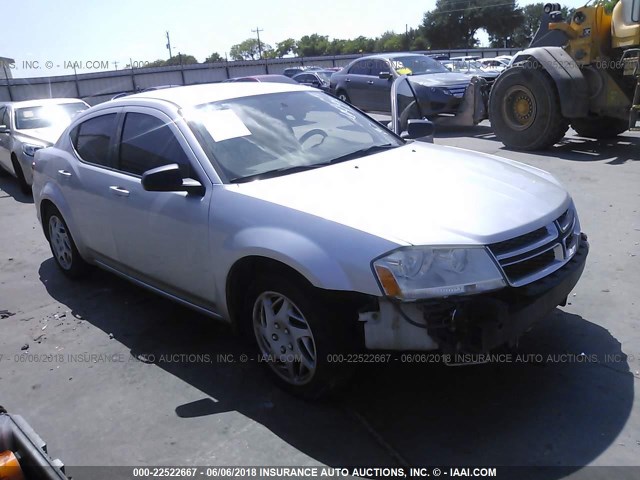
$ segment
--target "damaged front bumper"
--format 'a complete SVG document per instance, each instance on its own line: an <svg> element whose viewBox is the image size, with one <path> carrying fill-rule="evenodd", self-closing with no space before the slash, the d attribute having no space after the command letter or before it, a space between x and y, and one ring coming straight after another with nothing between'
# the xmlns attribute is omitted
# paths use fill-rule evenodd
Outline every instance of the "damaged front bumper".
<svg viewBox="0 0 640 480"><path fill-rule="evenodd" d="M440 350L446 353L468 352L473 353L483 353L503 345L512 345L539 320L547 316L559 305L565 306L567 297L578 281L584 269L589 248L585 237L575 255L562 268L539 280L521 287L509 287L486 294L408 303L395 302L385 299L379 300L379 310L363 312L359 318L364 324L366 348L374 350Z"/></svg>

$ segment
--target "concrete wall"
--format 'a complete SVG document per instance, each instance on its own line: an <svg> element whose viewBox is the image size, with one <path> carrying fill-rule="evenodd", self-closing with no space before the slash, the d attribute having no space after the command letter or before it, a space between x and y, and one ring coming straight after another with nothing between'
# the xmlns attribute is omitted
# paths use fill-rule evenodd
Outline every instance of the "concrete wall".
<svg viewBox="0 0 640 480"><path fill-rule="evenodd" d="M168 67L142 68L71 75L20 79L0 79L0 102L59 97L70 97L81 98L93 105L109 100L115 95L122 92L132 92L153 86L166 85L186 85L219 82L228 78L269 73L274 74L281 74L285 68L302 65L314 65L328 67L336 67L343 66L362 55L342 55L304 58L288 58L267 60L223 62L210 64L200 64ZM471 50L434 51L425 53L445 53L451 56L475 55L483 57L494 57L500 55L517 53L515 49L475 49Z"/></svg>

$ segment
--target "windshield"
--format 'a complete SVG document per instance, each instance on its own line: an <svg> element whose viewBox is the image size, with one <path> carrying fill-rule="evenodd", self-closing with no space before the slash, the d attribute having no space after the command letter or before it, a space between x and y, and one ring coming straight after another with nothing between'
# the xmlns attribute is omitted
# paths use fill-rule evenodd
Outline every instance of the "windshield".
<svg viewBox="0 0 640 480"><path fill-rule="evenodd" d="M427 56L415 55L408 56L401 56L390 58L393 67L399 75L414 75L440 73L445 73L449 71L439 62Z"/></svg>
<svg viewBox="0 0 640 480"><path fill-rule="evenodd" d="M262 176L274 176L327 165L355 157L372 153L378 148L393 148L404 143L381 125L333 97L323 93L303 91L261 95L232 99L202 105L183 113L209 158L231 183Z"/></svg>
<svg viewBox="0 0 640 480"><path fill-rule="evenodd" d="M55 127L64 128L79 113L89 108L85 103L77 102L64 104L37 106L16 109L15 115L16 129L21 130Z"/></svg>
<svg viewBox="0 0 640 480"><path fill-rule="evenodd" d="M330 79L333 73L334 72L315 72L320 78L322 80L329 84L330 80Z"/></svg>

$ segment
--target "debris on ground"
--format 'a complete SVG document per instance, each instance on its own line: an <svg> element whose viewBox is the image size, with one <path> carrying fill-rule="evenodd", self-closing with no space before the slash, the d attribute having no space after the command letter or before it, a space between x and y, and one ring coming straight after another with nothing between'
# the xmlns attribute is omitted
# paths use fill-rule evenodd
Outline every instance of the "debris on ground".
<svg viewBox="0 0 640 480"><path fill-rule="evenodd" d="M114 337L113 333L109 333L108 335L110 339L113 339Z"/></svg>
<svg viewBox="0 0 640 480"><path fill-rule="evenodd" d="M12 316L16 314L7 310L0 310L0 319L4 319Z"/></svg>
<svg viewBox="0 0 640 480"><path fill-rule="evenodd" d="M29 349L29 345L30 344L26 343L21 347L21 351L22 350L24 351Z"/></svg>

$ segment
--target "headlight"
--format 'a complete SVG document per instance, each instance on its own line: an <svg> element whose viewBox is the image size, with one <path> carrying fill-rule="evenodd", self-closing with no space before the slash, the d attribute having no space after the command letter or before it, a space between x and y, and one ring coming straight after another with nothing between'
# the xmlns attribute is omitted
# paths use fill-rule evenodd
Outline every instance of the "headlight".
<svg viewBox="0 0 640 480"><path fill-rule="evenodd" d="M34 156L36 151L45 147L41 145L25 144L23 144L22 149L24 154L28 156L33 157Z"/></svg>
<svg viewBox="0 0 640 480"><path fill-rule="evenodd" d="M385 295L406 300L474 294L502 288L507 285L500 271L484 247L412 247L397 250L373 262L373 268Z"/></svg>

